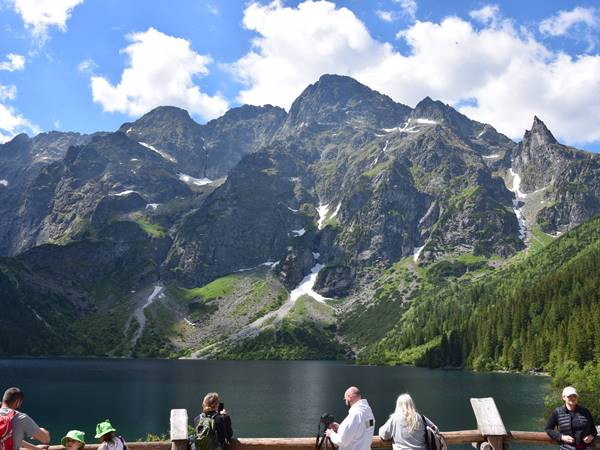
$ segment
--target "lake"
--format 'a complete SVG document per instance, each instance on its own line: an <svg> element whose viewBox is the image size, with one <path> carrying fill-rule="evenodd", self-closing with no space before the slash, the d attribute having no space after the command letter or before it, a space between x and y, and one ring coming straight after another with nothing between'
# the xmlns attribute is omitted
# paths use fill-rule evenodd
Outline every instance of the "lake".
<svg viewBox="0 0 600 450"><path fill-rule="evenodd" d="M378 425L382 425L394 408L395 400L400 393L409 392L415 401L418 409L433 420L442 430L476 429L476 423L469 401L471 397L494 397L508 429L543 431L543 401L548 389L549 378L514 374L486 374L457 371L433 370L406 366L392 367L357 366L336 362L314 361L248 361L61 359L30 359L26 360L0 360L0 391L14 385L23 388L26 397L22 410L30 414L39 425L50 429L55 444L68 429L77 428L86 432L87 442L92 443L96 423L109 417L119 433L129 440L135 440L149 433L168 433L170 408L187 408L191 420L199 411L203 395L210 391L217 391L232 417L235 435L239 437L307 437L316 435L320 414L327 412L342 420L347 410L342 400L345 389L351 385L358 385L372 406Z"/></svg>

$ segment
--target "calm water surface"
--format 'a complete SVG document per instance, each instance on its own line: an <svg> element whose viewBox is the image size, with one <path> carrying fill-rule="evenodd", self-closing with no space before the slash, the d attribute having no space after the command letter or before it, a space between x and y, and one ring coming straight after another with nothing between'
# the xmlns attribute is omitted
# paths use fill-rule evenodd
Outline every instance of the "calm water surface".
<svg viewBox="0 0 600 450"><path fill-rule="evenodd" d="M218 391L226 408L231 413L236 437L314 436L319 416L325 412L333 413L336 418L343 418L347 411L342 400L344 389L354 384L360 387L371 405L379 426L386 420L399 393L409 392L422 412L434 420L442 430L476 429L476 423L469 401L470 397L494 397L507 428L522 430L542 430L543 401L550 380L542 377L508 374L481 374L469 372L434 370L411 367L364 367L335 362L312 361L290 362L266 362L168 360L0 360L0 391L13 385L20 386L27 395L22 409L51 431L55 443L70 428L85 430L88 442L93 442L95 423L109 417L120 434L130 441L150 433L167 433L169 428L169 413L171 408L187 408L191 419L198 413L204 392Z"/></svg>

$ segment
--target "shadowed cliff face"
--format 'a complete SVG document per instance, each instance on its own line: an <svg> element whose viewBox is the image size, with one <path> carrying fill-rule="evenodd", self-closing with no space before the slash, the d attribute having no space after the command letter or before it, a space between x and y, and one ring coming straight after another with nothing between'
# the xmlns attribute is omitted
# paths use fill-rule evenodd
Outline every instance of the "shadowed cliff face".
<svg viewBox="0 0 600 450"><path fill-rule="evenodd" d="M345 297L344 309L354 311L379 301L381 292L396 292L399 305L410 302L412 290L418 289L417 268L435 268L434 282L509 258L532 244L539 229L548 233L564 232L600 212L600 169L598 156L559 144L538 117L518 145L489 125L473 121L441 102L426 98L413 108L398 103L348 77L325 75L302 92L288 112L272 106L241 106L204 125L196 124L185 110L161 106L114 132L84 136L72 133L49 133L30 138L22 134L0 148L0 253L19 257L3 259L7 301L17 295L27 310L27 302L16 286L28 286L36 299L49 284L55 299L71 317L91 317L106 311L112 300L100 305L99 299L115 298L128 314L135 309L144 319L144 331L135 328L135 319L122 324L123 343L136 341L139 354L153 354L160 336L178 349L197 344L212 332L255 337L254 320L281 322L292 308L277 312L289 293L301 285L326 297ZM409 264L413 268L404 274L402 292L370 289L374 279L384 270ZM138 288L155 292L159 282L162 296L148 318L139 307ZM181 343L163 329L155 331L165 313L175 323L186 322ZM213 282L218 285L214 298L191 291L172 291L167 286L194 288ZM54 258L71 260L57 271L35 262ZM113 276L119 292L104 293L102 283ZM310 305L328 317L326 327L331 327L331 314ZM82 258L86 251L99 253L97 258ZM243 278L260 271L259 278ZM234 318L218 318L226 312ZM122 354L134 351L126 345Z"/></svg>

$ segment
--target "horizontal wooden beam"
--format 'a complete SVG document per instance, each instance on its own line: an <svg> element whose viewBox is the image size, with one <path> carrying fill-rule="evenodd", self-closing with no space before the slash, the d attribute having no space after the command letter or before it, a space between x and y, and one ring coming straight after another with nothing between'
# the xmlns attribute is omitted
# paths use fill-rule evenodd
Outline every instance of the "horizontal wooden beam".
<svg viewBox="0 0 600 450"><path fill-rule="evenodd" d="M263 450L281 448L288 450L300 450L313 449L315 444L315 437L310 438L248 438L234 439L231 450ZM528 444L557 445L545 432L517 431L509 431L505 439L507 442ZM477 430L465 430L461 431L455 431L441 432L449 445L469 444L474 442L479 443L485 441L485 437ZM128 450L171 450L171 441L161 441L159 442L127 442ZM390 442L381 440L378 436L373 438L372 448L390 448ZM97 450L100 444L89 444L85 446L85 450ZM65 450L61 445L49 446L49 450ZM600 448L600 438L596 438L593 444L595 448Z"/></svg>
<svg viewBox="0 0 600 450"><path fill-rule="evenodd" d="M506 439L507 441L516 443L539 444L552 444L557 445L557 443L553 440L544 432L518 431L510 431ZM593 447L600 448L600 437L597 437L593 442Z"/></svg>
<svg viewBox="0 0 600 450"><path fill-rule="evenodd" d="M171 441L160 441L158 442L127 442L127 446L129 450L171 450ZM97 450L100 444L86 444L85 450ZM49 450L64 450L64 447L61 445L53 445L49 447Z"/></svg>

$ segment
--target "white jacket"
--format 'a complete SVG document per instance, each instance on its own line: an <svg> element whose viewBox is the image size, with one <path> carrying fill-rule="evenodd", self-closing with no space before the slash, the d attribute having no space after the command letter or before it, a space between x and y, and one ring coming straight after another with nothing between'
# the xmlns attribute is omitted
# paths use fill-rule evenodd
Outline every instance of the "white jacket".
<svg viewBox="0 0 600 450"><path fill-rule="evenodd" d="M336 433L332 433L330 437L332 442L339 447L339 450L367 450L371 448L374 432L375 420L371 409L366 399L361 399L355 403L350 407L348 415L341 423Z"/></svg>

